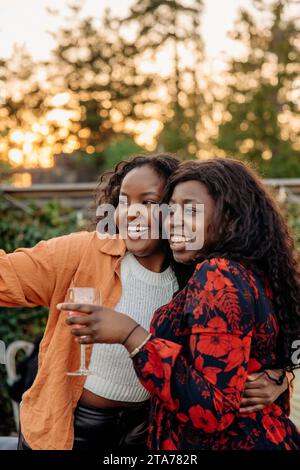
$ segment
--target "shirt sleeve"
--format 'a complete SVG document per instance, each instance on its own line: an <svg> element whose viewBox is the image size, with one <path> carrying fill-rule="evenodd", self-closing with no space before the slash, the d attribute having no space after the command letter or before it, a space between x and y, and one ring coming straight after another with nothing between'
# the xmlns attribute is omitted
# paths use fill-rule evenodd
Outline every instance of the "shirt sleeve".
<svg viewBox="0 0 300 470"><path fill-rule="evenodd" d="M230 425L238 411L247 376L247 369L250 353L252 330L254 318L254 294L252 288L246 280L242 265L221 259L214 259L198 265L188 285L187 294L183 314L189 327L190 335L187 347L167 340L158 338L153 335L133 360L136 372L143 385L154 397L163 402L163 406L176 414L178 420L209 433L221 431Z"/></svg>
<svg viewBox="0 0 300 470"><path fill-rule="evenodd" d="M56 267L54 261L54 252L55 239L39 242L35 247L26 249L20 248L10 254L6 254L4 250L0 250L0 306L17 307L17 306L32 307L42 305L49 307L56 282Z"/></svg>

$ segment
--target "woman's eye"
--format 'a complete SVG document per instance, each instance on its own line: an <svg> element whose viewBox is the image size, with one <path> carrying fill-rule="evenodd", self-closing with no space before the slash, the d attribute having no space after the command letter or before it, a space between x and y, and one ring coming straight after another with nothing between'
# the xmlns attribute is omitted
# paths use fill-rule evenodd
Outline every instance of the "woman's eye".
<svg viewBox="0 0 300 470"><path fill-rule="evenodd" d="M192 215L199 214L203 212L203 209L200 207L185 207L184 209L184 213L187 215Z"/></svg>
<svg viewBox="0 0 300 470"><path fill-rule="evenodd" d="M155 201L154 201L144 201L143 204L146 205L155 205L159 203Z"/></svg>
<svg viewBox="0 0 300 470"><path fill-rule="evenodd" d="M184 213L189 215L193 215L193 214L197 213L197 209L192 207L187 207L185 208L184 209Z"/></svg>

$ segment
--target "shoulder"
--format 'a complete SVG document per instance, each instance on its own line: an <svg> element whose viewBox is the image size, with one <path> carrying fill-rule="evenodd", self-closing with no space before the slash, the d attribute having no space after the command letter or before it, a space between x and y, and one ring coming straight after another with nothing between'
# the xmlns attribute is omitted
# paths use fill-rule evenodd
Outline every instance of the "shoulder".
<svg viewBox="0 0 300 470"><path fill-rule="evenodd" d="M198 263L195 268L192 278L208 272L214 272L225 275L231 273L238 275L245 272L246 268L242 263L226 258L210 258L212 259L207 259L202 262Z"/></svg>
<svg viewBox="0 0 300 470"><path fill-rule="evenodd" d="M47 251L49 256L54 259L55 265L59 267L63 266L65 267L77 265L84 251L86 250L93 238L93 232L81 231L83 232L77 232L62 236L50 239L41 243L46 245Z"/></svg>
<svg viewBox="0 0 300 470"><path fill-rule="evenodd" d="M247 293L247 295L251 294L251 296L256 297L256 284L253 272L240 262L225 258L213 258L199 263L196 267L192 277L189 282L190 287L195 287L202 290L211 291L229 290L233 291L237 291L244 295Z"/></svg>
<svg viewBox="0 0 300 470"><path fill-rule="evenodd" d="M67 250L73 248L75 249L84 246L92 240L93 236L93 232L81 231L83 232L76 232L66 235L50 239L46 241L46 243L50 250L55 250L53 251L60 250L58 251Z"/></svg>
<svg viewBox="0 0 300 470"><path fill-rule="evenodd" d="M68 255L72 253L76 258L76 256L80 257L84 253L90 250L98 254L113 256L123 256L126 251L125 241L118 237L101 236L95 231L90 232L86 231L79 232L51 239L46 242L50 251L57 256L60 254L64 256L66 254Z"/></svg>
<svg viewBox="0 0 300 470"><path fill-rule="evenodd" d="M212 320L217 317L222 319L222 324L226 322L226 331L234 332L247 329L250 331L255 313L256 296L247 271L247 268L241 263L224 258L214 258L198 264L193 275L188 284L185 308L189 323L193 325L197 324L209 326L213 326Z"/></svg>

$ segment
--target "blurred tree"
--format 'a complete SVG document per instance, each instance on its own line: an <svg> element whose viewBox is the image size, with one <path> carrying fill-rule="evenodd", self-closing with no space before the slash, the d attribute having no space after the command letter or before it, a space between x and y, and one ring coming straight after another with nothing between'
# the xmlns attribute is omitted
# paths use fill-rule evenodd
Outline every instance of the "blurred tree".
<svg viewBox="0 0 300 470"><path fill-rule="evenodd" d="M142 148L133 141L144 131L147 143L148 129L153 123L152 113L146 110L146 106L156 105L152 90L154 83L153 73L143 73L136 58L136 46L119 33L119 22L106 10L103 19L82 18L81 9L81 2L70 4L70 15L65 20L65 25L52 35L57 43L50 60L45 63L34 63L25 49L16 47L11 59L0 61L0 98L1 102L0 115L0 161L10 161L14 168L55 167L53 171L45 176L53 181L95 180L101 169L111 164L105 160L111 157L111 152L105 153L106 148L111 144L120 150L119 157L114 153L114 162L128 156L127 152ZM39 178L38 174L30 170L35 179ZM48 13L55 15L59 13L50 9ZM6 89L5 97L1 90Z"/></svg>
<svg viewBox="0 0 300 470"><path fill-rule="evenodd" d="M46 123L45 115L46 111L45 100L46 96L44 91L39 82L40 67L32 61L31 57L23 47L15 47L12 55L9 59L0 61L0 79L6 92L1 96L0 121L0 160L5 161L9 161L13 167L24 166L33 167L43 163L46 166L51 166L51 156L48 146L47 137L50 131Z"/></svg>
<svg viewBox="0 0 300 470"><path fill-rule="evenodd" d="M69 153L75 150L81 150L90 154L97 154L99 163L108 144L119 134L127 134L135 135L135 127L138 122L147 120L146 116L139 111L142 105L151 103L151 97L149 93L153 83L153 76L148 73L143 75L136 60L136 50L135 45L128 42L125 37L120 34L118 21L112 17L109 9L105 10L103 19L98 24L93 18L81 18L81 5L77 3L70 6L71 13L65 25L53 35L57 45L48 66L49 75L51 82L65 97L64 107L74 114L70 119L71 124L65 139L69 146Z"/></svg>
<svg viewBox="0 0 300 470"><path fill-rule="evenodd" d="M177 152L183 157L196 156L202 143L203 136L201 132L203 125L202 118L206 111L207 103L200 85L204 75L203 68L204 52L203 43L200 32L200 24L203 6L203 0L188 0L184 1L170 0L137 0L132 7L128 16L120 23L135 30L134 41L141 62L147 64L147 68L152 65L157 74L156 81L156 89L162 103L160 119L164 124L158 140L158 148L166 151ZM163 70L160 69L163 63Z"/></svg>
<svg viewBox="0 0 300 470"><path fill-rule="evenodd" d="M113 139L105 150L104 153L105 165L103 169L104 170L110 169L114 167L117 163L124 159L137 154L145 153L145 149L138 145L128 136L124 136L120 135Z"/></svg>
<svg viewBox="0 0 300 470"><path fill-rule="evenodd" d="M220 127L217 145L229 155L253 161L265 176L278 177L300 176L300 110L299 106L300 90L300 67L299 16L295 15L295 8L300 1L288 0L252 0L253 12L243 7L232 38L241 43L246 50L244 58L231 60L228 75L228 92L225 102L225 121Z"/></svg>

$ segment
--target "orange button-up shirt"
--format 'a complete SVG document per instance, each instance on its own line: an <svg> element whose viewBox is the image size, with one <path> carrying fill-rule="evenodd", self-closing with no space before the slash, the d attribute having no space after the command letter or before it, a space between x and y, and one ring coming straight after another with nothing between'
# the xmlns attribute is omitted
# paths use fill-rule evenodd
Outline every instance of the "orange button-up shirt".
<svg viewBox="0 0 300 470"><path fill-rule="evenodd" d="M101 289L104 304L111 309L116 305L121 295L120 262L126 251L124 240L118 239L100 239L95 232L81 232L41 242L31 249L18 249L9 255L0 249L0 305L12 307L22 306L29 307L43 305L49 308L49 316L44 336L40 346L38 373L33 385L23 396L20 410L22 434L31 448L39 450L70 450L73 446L74 433L73 429L74 411L84 388L85 377L71 377L66 375L67 372L78 368L80 358L79 347L65 322L67 313L57 310L56 305L64 300L69 286L86 287L97 287ZM87 361L89 361L92 347L90 344L87 348Z"/></svg>

